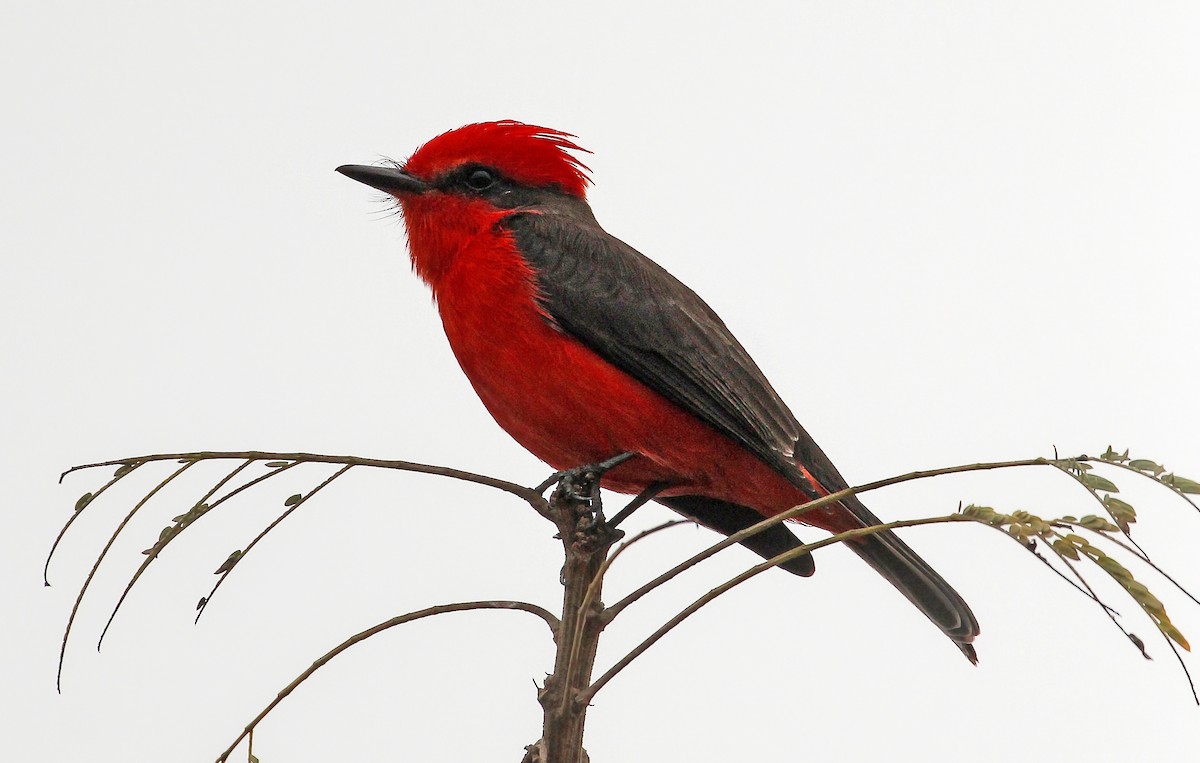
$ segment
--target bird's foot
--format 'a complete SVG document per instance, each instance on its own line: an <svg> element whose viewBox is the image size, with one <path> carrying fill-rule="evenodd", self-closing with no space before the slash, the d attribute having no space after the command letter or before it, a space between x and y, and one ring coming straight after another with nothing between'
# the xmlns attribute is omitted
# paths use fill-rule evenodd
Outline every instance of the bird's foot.
<svg viewBox="0 0 1200 763"><path fill-rule="evenodd" d="M578 521L576 525L577 531L590 532L605 524L600 489L601 479L606 472L637 455L634 451L627 451L600 462L578 466L570 469L556 472L535 489L541 493L552 486L556 486L551 500L564 500L574 506Z"/></svg>
<svg viewBox="0 0 1200 763"><path fill-rule="evenodd" d="M570 469L554 472L545 481L535 488L536 493L543 493L552 486L557 485L556 495L579 501L590 501L598 498L600 480L606 472L637 455L634 451L626 451L603 461L574 467Z"/></svg>

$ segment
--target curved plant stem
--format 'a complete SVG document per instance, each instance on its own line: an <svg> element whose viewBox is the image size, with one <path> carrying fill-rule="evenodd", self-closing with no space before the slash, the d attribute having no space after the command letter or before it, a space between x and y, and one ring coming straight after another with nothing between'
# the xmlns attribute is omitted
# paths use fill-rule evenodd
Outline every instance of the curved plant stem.
<svg viewBox="0 0 1200 763"><path fill-rule="evenodd" d="M354 466L347 464L319 484L290 506L256 536L251 541L245 548L240 550L235 563L227 565L208 595L201 601L205 602L199 607L195 620L197 622L224 581L242 559L272 530L297 509L316 494Z"/></svg>
<svg viewBox="0 0 1200 763"><path fill-rule="evenodd" d="M177 460L201 461L224 459L243 459L257 461L295 461L303 463L326 463L383 468L442 476L495 488L510 493L531 503L545 504L545 500L531 488L503 480L451 468L399 460L392 460L295 452L288 453L261 451L201 451L185 453L156 454L74 466L63 473L63 477L78 470L136 462L143 463L154 461Z"/></svg>
<svg viewBox="0 0 1200 763"><path fill-rule="evenodd" d="M841 490L800 505L762 521L730 536L689 558L640 587L606 609L604 614L605 622L611 622L623 609L688 569L730 546L784 521L801 517L805 513L839 501L850 496L871 491L896 484L950 474L1018 467L1054 465L1054 460L1043 458L996 462L983 462L936 469L916 471Z"/></svg>
<svg viewBox="0 0 1200 763"><path fill-rule="evenodd" d="M179 536L177 532L164 539L149 551L146 557L127 583L113 609L103 629L97 642L97 650L99 650L107 633L120 609L134 586L149 566L169 543ZM197 506L202 505L234 477L254 462L246 460L229 472L225 477L220 480L197 502ZM203 514L210 510L230 496L226 496L206 508Z"/></svg>
<svg viewBox="0 0 1200 763"><path fill-rule="evenodd" d="M61 680L66 648L73 625L82 601L102 562L120 534L129 522L150 499L176 478L196 463L190 460L161 481L132 508L114 531L106 544L96 559L81 588L72 607L62 640L56 676L56 688L61 694Z"/></svg>
<svg viewBox="0 0 1200 763"><path fill-rule="evenodd" d="M528 602L493 600L444 604L412 612L389 619L352 636L320 657L283 689L276 696L244 729L228 748L217 759L217 763L224 763L242 740L247 738L261 721L279 704L315 672L347 649L387 629L417 620L446 613L473 610L490 610L499 609L524 611L538 616L548 624L553 633L559 628L559 619L543 608Z"/></svg>
<svg viewBox="0 0 1200 763"><path fill-rule="evenodd" d="M46 559L43 572L45 586L49 586L48 571L51 561L58 547L66 533L86 508L117 482L142 464L137 462L121 462L123 467L128 465L129 469L121 469L104 485L95 492L87 501L87 505L76 510L62 527L51 546ZM60 483L66 474L60 475Z"/></svg>
<svg viewBox="0 0 1200 763"><path fill-rule="evenodd" d="M693 524L693 520L685 519L668 521L643 531L617 546L613 553L607 556L588 584L582 602L579 606L579 616L588 611L598 599L603 580L608 570L621 553L636 543L661 531L680 525ZM581 628L571 634L571 651L567 664L567 673L570 674L577 663L583 647L584 634Z"/></svg>
<svg viewBox="0 0 1200 763"><path fill-rule="evenodd" d="M618 661L588 687L577 695L576 702L583 704L589 703L598 691L622 670L669 632L701 608L731 589L769 569L825 546L851 539L898 528L940 523L978 521L961 514L951 514L946 516L899 521L843 532L797 547L750 568L709 591L679 612Z"/></svg>

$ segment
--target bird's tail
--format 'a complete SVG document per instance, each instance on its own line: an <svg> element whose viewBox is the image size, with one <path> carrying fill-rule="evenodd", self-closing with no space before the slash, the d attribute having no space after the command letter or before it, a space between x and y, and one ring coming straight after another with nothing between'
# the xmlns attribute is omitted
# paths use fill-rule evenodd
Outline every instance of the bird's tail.
<svg viewBox="0 0 1200 763"><path fill-rule="evenodd" d="M899 590L956 644L973 665L978 661L971 642L981 632L976 618L963 598L913 550L891 531L881 531L845 544ZM854 497L845 504L866 527L883 523Z"/></svg>

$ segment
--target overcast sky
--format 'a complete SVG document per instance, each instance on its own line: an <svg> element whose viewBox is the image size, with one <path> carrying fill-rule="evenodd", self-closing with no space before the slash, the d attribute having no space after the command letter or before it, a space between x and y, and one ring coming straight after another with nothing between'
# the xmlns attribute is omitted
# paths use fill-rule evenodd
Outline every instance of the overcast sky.
<svg viewBox="0 0 1200 763"><path fill-rule="evenodd" d="M59 696L53 687L58 645L74 596L113 527L169 467L151 467L91 507L63 544L44 590L40 563L78 496L110 476L106 469L55 480L71 464L162 451L259 448L398 458L455 466L533 485L549 472L496 427L458 370L425 289L410 271L401 227L375 192L334 173L336 165L405 157L428 137L472 121L513 118L569 131L592 152L592 204L602 224L689 283L726 319L809 430L853 483L946 464L1125 448L1200 480L1197 350L1200 219L1200 11L1191 3L742 3L656 10L649 4L390 3L8 3L0 12L0 92L7 107L0 159L0 331L4 529L0 534L3 757L10 760L211 761L284 684L344 637L402 612L450 601L510 597L555 606L560 551L548 524L507 495L423 476L353 470L286 521L238 566L196 627L191 618L218 565L276 515L285 496L318 483L330 470L308 466L201 521L149 570L96 654L94 643L120 590L163 525L197 499L208 483L193 480L151 502L110 553L79 616ZM959 525L910 531L905 537L966 596L982 624L977 669L884 582L842 548L819 551L814 579L769 572L721 599L668 636L596 697L586 739L592 760L1167 760L1200 745L1200 716L1174 657L1128 601L1103 588L1156 658L1146 663L1098 610L996 533ZM518 612L451 615L391 631L347 652L284 702L255 735L263 763L340 760L516 761L541 732L534 685L552 665L552 646L540 621ZM1050 471L937 479L872 494L866 502L885 519L946 513L963 501L1051 514L1092 512L1086 495ZM1185 584L1200 592L1198 513L1152 485L1121 493L1141 510L1135 537ZM736 548L627 611L607 633L598 662L605 667L688 601L757 559ZM681 527L636 547L612 570L608 601L716 539L710 532ZM1200 643L1200 609L1146 574L1183 632ZM630 520L636 530L671 516L653 507Z"/></svg>

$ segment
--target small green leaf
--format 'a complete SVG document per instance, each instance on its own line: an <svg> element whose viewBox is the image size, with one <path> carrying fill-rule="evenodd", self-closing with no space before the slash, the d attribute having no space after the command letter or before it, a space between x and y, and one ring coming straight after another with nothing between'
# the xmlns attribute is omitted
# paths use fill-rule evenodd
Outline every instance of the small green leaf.
<svg viewBox="0 0 1200 763"><path fill-rule="evenodd" d="M1076 534L1068 534L1063 536L1063 540L1077 547L1084 549L1088 548L1090 545L1086 539Z"/></svg>
<svg viewBox="0 0 1200 763"><path fill-rule="evenodd" d="M233 568L240 559L242 555L242 550L234 550L213 574L222 574L227 572Z"/></svg>
<svg viewBox="0 0 1200 763"><path fill-rule="evenodd" d="M1160 478L1161 481L1185 494L1200 494L1200 484L1194 481L1171 473Z"/></svg>
<svg viewBox="0 0 1200 763"><path fill-rule="evenodd" d="M995 511L989 507L979 506L972 504L963 508L961 513L966 516L984 521L988 521L995 516Z"/></svg>
<svg viewBox="0 0 1200 763"><path fill-rule="evenodd" d="M964 515L994 527L1001 527L1014 521L1009 515L998 512L989 507L973 505L969 505L961 510Z"/></svg>
<svg viewBox="0 0 1200 763"><path fill-rule="evenodd" d="M1120 463L1128 460L1129 452L1127 448L1123 453L1119 454L1109 445L1104 453L1099 457L1104 461Z"/></svg>
<svg viewBox="0 0 1200 763"><path fill-rule="evenodd" d="M1108 510L1114 514L1131 517L1136 517L1136 511L1132 505L1114 496L1108 495L1103 498L1103 503Z"/></svg>
<svg viewBox="0 0 1200 763"><path fill-rule="evenodd" d="M1132 598L1142 607L1145 612L1160 621L1166 619L1165 609L1161 602L1143 585L1132 580L1125 584L1126 589Z"/></svg>
<svg viewBox="0 0 1200 763"><path fill-rule="evenodd" d="M1007 530L1008 534L1014 538L1022 542L1027 542L1029 534L1030 534L1029 529L1026 525L1018 524L1010 524Z"/></svg>
<svg viewBox="0 0 1200 763"><path fill-rule="evenodd" d="M116 469L113 476L116 477L122 477L134 469L138 464L131 462L123 464Z"/></svg>
<svg viewBox="0 0 1200 763"><path fill-rule="evenodd" d="M1060 555L1075 561L1079 561L1080 557L1075 546L1060 538L1053 541L1052 546Z"/></svg>
<svg viewBox="0 0 1200 763"><path fill-rule="evenodd" d="M265 467L274 468L278 468L282 467L287 466L289 462L285 461L271 461L264 464Z"/></svg>
<svg viewBox="0 0 1200 763"><path fill-rule="evenodd" d="M1119 527L1096 515L1086 515L1078 521L1079 525L1087 529L1099 532L1115 532L1119 531Z"/></svg>
<svg viewBox="0 0 1200 763"><path fill-rule="evenodd" d="M1117 486L1108 479L1096 474L1088 474L1080 475L1079 480L1086 486L1093 490L1101 490L1111 492L1119 492Z"/></svg>
<svg viewBox="0 0 1200 763"><path fill-rule="evenodd" d="M1110 495L1106 495L1103 499L1103 503L1118 526L1127 535L1130 531L1130 524L1134 523L1137 519L1134 507L1128 503Z"/></svg>
<svg viewBox="0 0 1200 763"><path fill-rule="evenodd" d="M189 525L209 510L211 506L205 502L194 506L186 512L173 518L172 521L183 526Z"/></svg>
<svg viewBox="0 0 1200 763"><path fill-rule="evenodd" d="M1128 466L1143 472L1150 472L1157 476L1166 470L1162 466L1151 460L1143 459L1136 459L1129 462Z"/></svg>
<svg viewBox="0 0 1200 763"><path fill-rule="evenodd" d="M161 530L157 540L151 547L142 551L142 555L157 556L174 535L178 534L178 527L174 525L170 525L165 527Z"/></svg>
<svg viewBox="0 0 1200 763"><path fill-rule="evenodd" d="M78 512L82 510L90 503L94 496L90 491L82 495L76 502L74 506L74 511Z"/></svg>
<svg viewBox="0 0 1200 763"><path fill-rule="evenodd" d="M1144 658L1148 660L1152 659L1146 649L1143 641L1139 637L1132 633L1127 633L1128 638L1132 641L1139 650Z"/></svg>
<svg viewBox="0 0 1200 763"><path fill-rule="evenodd" d="M1133 579L1132 574L1122 565L1116 560L1101 553L1095 560L1098 565L1108 574L1124 586L1125 583Z"/></svg>
<svg viewBox="0 0 1200 763"><path fill-rule="evenodd" d="M284 501L284 505L289 507L297 505L302 499L302 494L293 494Z"/></svg>
<svg viewBox="0 0 1200 763"><path fill-rule="evenodd" d="M1160 629L1163 633L1174 641L1185 650L1190 652L1190 645L1183 635L1175 626L1168 622L1164 622L1159 624Z"/></svg>

